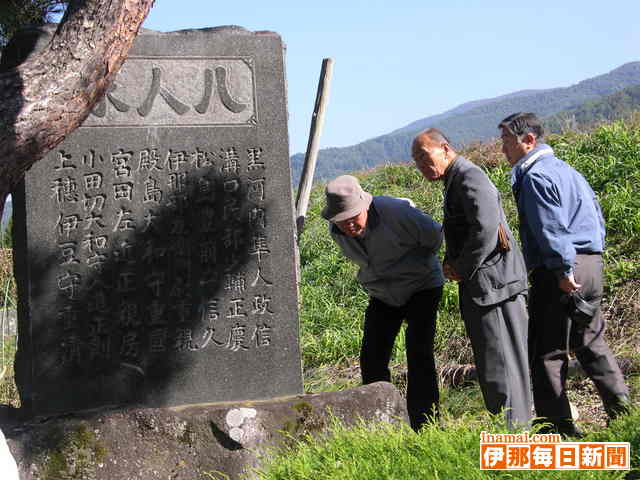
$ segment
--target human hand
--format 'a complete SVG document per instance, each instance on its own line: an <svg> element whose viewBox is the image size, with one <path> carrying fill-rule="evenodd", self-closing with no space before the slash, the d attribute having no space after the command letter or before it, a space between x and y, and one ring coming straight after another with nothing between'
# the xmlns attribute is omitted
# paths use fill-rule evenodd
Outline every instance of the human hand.
<svg viewBox="0 0 640 480"><path fill-rule="evenodd" d="M444 263L443 266L443 271L445 276L448 280L460 282L463 279L456 272L454 268L448 263Z"/></svg>
<svg viewBox="0 0 640 480"><path fill-rule="evenodd" d="M568 293L572 293L578 290L582 285L576 283L573 272L566 276L559 280L559 287L563 292Z"/></svg>

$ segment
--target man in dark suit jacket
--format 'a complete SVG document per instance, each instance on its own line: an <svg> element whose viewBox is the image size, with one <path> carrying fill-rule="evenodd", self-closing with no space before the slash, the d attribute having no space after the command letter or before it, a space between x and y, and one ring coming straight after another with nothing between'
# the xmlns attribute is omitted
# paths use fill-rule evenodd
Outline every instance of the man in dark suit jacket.
<svg viewBox="0 0 640 480"><path fill-rule="evenodd" d="M413 142L412 155L418 169L428 181L443 180L445 185L443 226L446 244L446 251L443 267L446 278L458 282L461 314L473 349L477 372L486 407L493 414L504 408L507 422L511 426L527 426L531 416L531 395L527 348L528 317L526 308L527 276L523 257L508 226L497 189L481 169L456 153L444 135L436 129L429 129L417 136Z"/></svg>

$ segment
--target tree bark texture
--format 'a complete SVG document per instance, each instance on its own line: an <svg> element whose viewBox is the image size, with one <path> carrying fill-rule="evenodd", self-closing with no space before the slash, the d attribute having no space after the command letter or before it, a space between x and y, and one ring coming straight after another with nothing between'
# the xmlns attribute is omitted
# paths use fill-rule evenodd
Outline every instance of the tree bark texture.
<svg viewBox="0 0 640 480"><path fill-rule="evenodd" d="M29 168L63 140L86 119L93 107L102 97L126 58L141 25L155 0L72 0L50 44L39 54L32 57L17 67L0 74L0 217L7 196Z"/></svg>

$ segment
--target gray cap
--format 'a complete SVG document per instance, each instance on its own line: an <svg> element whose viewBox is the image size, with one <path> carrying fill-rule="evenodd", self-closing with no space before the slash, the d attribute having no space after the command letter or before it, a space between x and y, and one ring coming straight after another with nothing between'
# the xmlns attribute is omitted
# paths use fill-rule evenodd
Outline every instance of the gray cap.
<svg viewBox="0 0 640 480"><path fill-rule="evenodd" d="M322 212L322 217L332 222L338 222L355 216L363 211L368 209L372 201L372 195L364 191L355 177L348 175L342 175L327 183L325 191L326 199L326 205Z"/></svg>

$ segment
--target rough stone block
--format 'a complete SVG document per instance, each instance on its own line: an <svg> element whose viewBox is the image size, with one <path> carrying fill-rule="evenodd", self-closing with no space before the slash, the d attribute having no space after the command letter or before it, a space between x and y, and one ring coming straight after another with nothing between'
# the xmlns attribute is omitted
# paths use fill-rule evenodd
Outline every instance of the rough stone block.
<svg viewBox="0 0 640 480"><path fill-rule="evenodd" d="M6 430L9 446L18 463L22 480L33 480L45 478L90 478L94 480L142 480L176 478L183 480L201 480L206 472L220 472L234 480L258 465L261 454L268 453L291 438L308 432L322 433L335 417L349 425L357 421L409 423L404 399L390 383L381 382L341 392L291 396L277 400L178 407L162 409L132 409L81 414L51 420L39 424L16 426Z"/></svg>

